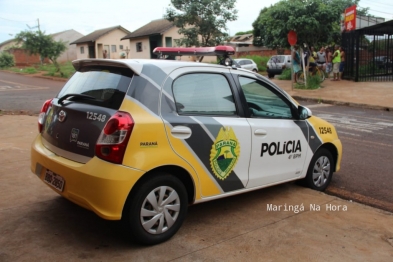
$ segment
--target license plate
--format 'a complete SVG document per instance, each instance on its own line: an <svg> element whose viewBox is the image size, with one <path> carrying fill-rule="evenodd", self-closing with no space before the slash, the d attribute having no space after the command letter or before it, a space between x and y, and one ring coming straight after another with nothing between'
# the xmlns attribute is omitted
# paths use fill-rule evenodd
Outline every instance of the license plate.
<svg viewBox="0 0 393 262"><path fill-rule="evenodd" d="M45 182L55 188L61 192L63 191L64 186L65 182L64 178L59 175L56 174L49 170L46 170L45 176L44 179Z"/></svg>

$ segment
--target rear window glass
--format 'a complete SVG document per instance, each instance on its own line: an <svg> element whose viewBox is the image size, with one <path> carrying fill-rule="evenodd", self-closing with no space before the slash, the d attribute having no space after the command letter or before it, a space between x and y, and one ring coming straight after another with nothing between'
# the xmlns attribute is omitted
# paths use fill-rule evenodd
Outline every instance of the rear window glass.
<svg viewBox="0 0 393 262"><path fill-rule="evenodd" d="M271 56L270 62L275 63L283 63L285 59L285 56L273 56L272 58Z"/></svg>
<svg viewBox="0 0 393 262"><path fill-rule="evenodd" d="M108 67L97 66L95 67L86 67L81 70L76 72L63 88L57 97L60 98L68 94L81 94L90 96L96 99L79 99L76 101L83 103L92 104L114 109L118 109L120 107L131 81L133 74L131 70L126 68ZM73 97L69 97L68 100L73 100Z"/></svg>

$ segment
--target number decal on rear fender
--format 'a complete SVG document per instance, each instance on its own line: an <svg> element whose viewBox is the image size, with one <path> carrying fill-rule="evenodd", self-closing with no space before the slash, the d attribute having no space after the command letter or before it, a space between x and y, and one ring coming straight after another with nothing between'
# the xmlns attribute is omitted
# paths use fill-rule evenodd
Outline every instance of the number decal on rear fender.
<svg viewBox="0 0 393 262"><path fill-rule="evenodd" d="M92 112L87 111L86 114L87 112L87 119L91 120L96 121L104 122L106 119L106 115L104 114L100 114Z"/></svg>
<svg viewBox="0 0 393 262"><path fill-rule="evenodd" d="M330 127L319 127L320 134L332 134L332 131Z"/></svg>

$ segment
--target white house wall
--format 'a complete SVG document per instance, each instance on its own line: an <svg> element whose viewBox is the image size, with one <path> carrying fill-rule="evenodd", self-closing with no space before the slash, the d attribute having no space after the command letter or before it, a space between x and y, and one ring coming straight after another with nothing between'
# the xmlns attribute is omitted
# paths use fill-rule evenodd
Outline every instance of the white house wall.
<svg viewBox="0 0 393 262"><path fill-rule="evenodd" d="M128 57L128 58L133 59L150 59L150 48L149 37L146 37L144 38L131 39L129 42L130 44L130 51ZM137 52L137 43L142 43L142 50L141 52Z"/></svg>
<svg viewBox="0 0 393 262"><path fill-rule="evenodd" d="M127 33L119 29L116 29L112 31L96 40L95 53L96 51L96 58L103 58L103 48L105 45L109 45L109 54L108 58L115 59L119 59L122 53L126 53L124 51L127 47L130 48L128 45L130 41L126 40L121 41L120 39L127 35ZM116 45L116 50L114 53L112 50L112 45ZM120 45L122 45L124 50L120 50Z"/></svg>
<svg viewBox="0 0 393 262"><path fill-rule="evenodd" d="M77 57L77 59L82 59L89 58L89 52L88 45L86 44L77 44L75 48ZM83 52L82 54L82 49L80 48L83 48ZM74 46L76 45L71 45Z"/></svg>
<svg viewBox="0 0 393 262"><path fill-rule="evenodd" d="M68 30L64 32L60 33L62 34L57 34L52 38L56 41L60 41L65 42L66 48L66 50L61 54L57 60L60 63L70 61L77 59L77 54L78 50L76 45L69 45L69 42L70 43L84 36L84 35L74 30Z"/></svg>

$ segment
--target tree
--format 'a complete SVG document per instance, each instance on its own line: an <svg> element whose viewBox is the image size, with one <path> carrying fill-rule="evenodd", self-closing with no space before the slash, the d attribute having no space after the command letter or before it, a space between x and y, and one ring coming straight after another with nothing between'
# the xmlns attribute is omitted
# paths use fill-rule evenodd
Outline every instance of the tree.
<svg viewBox="0 0 393 262"><path fill-rule="evenodd" d="M166 10L165 19L166 19L172 22L179 28L178 33L184 35L177 43L178 45L191 46L214 46L221 43L227 35L225 32L227 29L225 24L229 21L235 21L237 18L237 10L234 9L236 0L170 0L174 8L170 7Z"/></svg>
<svg viewBox="0 0 393 262"><path fill-rule="evenodd" d="M11 67L15 65L14 56L11 54L7 52L0 52L0 68L4 68Z"/></svg>
<svg viewBox="0 0 393 262"><path fill-rule="evenodd" d="M41 59L41 64L44 58L48 58L52 62L56 69L56 72L59 72L62 77L63 75L60 69L57 59L66 49L65 43L61 42L62 41L57 42L49 35L45 35L45 33L39 30L40 31L23 31L17 34L15 38L18 42L18 43L22 43L22 48L27 50L31 54L35 54L40 55Z"/></svg>
<svg viewBox="0 0 393 262"><path fill-rule="evenodd" d="M347 7L357 4L360 0L283 0L270 7L262 9L258 17L253 24L254 32L254 45L261 46L266 46L272 48L277 48L288 47L287 35L290 30L294 30L297 34L298 42L300 44L306 43L310 46L317 46L317 47L340 42L341 35L340 28L340 16ZM361 15L365 15L368 9L358 9L357 13Z"/></svg>
<svg viewBox="0 0 393 262"><path fill-rule="evenodd" d="M246 31L241 31L236 33L235 35L242 35L249 34L253 34L253 30L250 30Z"/></svg>

